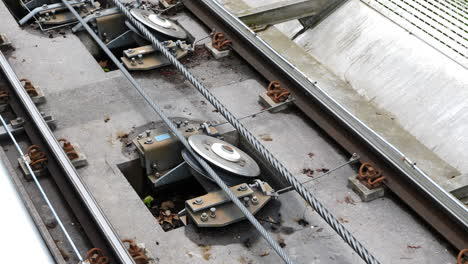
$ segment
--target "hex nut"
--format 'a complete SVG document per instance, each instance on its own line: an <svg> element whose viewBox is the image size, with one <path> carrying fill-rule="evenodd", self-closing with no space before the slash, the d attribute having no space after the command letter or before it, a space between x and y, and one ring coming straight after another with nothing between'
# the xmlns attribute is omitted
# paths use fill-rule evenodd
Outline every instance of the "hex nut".
<svg viewBox="0 0 468 264"><path fill-rule="evenodd" d="M204 222L208 221L208 214L204 212L204 213L201 214L200 219Z"/></svg>
<svg viewBox="0 0 468 264"><path fill-rule="evenodd" d="M250 203L249 204L250 198L249 197L245 197L243 198L244 204L246 207L249 207Z"/></svg>
<svg viewBox="0 0 468 264"><path fill-rule="evenodd" d="M216 208L212 207L211 209L210 207L210 217L215 218L216 216Z"/></svg>
<svg viewBox="0 0 468 264"><path fill-rule="evenodd" d="M257 196L253 196L251 200L252 204L255 205L259 204L259 201Z"/></svg>

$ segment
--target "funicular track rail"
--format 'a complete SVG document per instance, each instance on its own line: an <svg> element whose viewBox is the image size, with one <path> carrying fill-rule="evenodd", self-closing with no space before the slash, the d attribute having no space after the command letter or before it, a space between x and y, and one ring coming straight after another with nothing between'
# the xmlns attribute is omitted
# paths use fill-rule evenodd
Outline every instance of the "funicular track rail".
<svg viewBox="0 0 468 264"><path fill-rule="evenodd" d="M454 246L460 250L468 247L468 210L461 202L442 189L403 154L357 119L293 66L284 59L244 24L215 1L203 0L199 1L184 1L184 5L199 19L208 27L224 34L226 38L232 40L231 48L236 52L269 81L279 81L284 87L288 88L295 99L295 104L302 111L340 145L350 153L359 153L361 162L371 162L381 169L386 176L386 185L401 199Z"/></svg>
<svg viewBox="0 0 468 264"><path fill-rule="evenodd" d="M275 80L279 81L290 90L296 99L295 104L343 147L351 153L356 152L360 154L362 162L370 161L383 170L387 178L386 185L428 222L456 247L460 249L468 247L467 223L463 221L463 217L467 215L466 211L457 211L457 205L440 190L430 193L422 186L409 177L406 170L416 170L410 166L405 169L400 168L399 163L382 154L371 142L365 140L365 135L357 133L354 129L340 119L315 96L306 90L300 80L281 68L280 64L247 38L225 17L209 8L208 1L185 1L185 5L208 26L222 32L229 38L234 40L233 49L239 54L267 79L271 81ZM55 158L49 165L49 169L70 206L75 212L91 241L96 246L107 248L108 255L124 263L133 263L131 259L103 213L99 208L69 161L61 159L66 156L58 145L56 140L30 99L15 88L18 84L18 80L5 58L1 54L0 59L1 66L12 85L10 92L13 97L11 106L17 115L24 116L26 121L25 130L33 143L43 146L51 157ZM440 200L447 199L448 208ZM68 177L59 177L65 173Z"/></svg>

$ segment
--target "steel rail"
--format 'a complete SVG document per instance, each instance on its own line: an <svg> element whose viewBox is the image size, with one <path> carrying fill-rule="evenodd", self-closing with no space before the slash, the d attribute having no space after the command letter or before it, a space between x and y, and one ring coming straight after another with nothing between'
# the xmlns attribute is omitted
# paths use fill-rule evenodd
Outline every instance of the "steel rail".
<svg viewBox="0 0 468 264"><path fill-rule="evenodd" d="M160 51L194 86L219 112L246 140L273 168L291 184L294 188L340 236L366 263L379 263L377 259L371 254L368 251L338 220L337 218L328 211L323 204L316 199L314 195L307 190L282 163L277 160L260 142L251 132L247 130L223 104L193 75L185 67L159 40L155 38L153 34L141 23L132 16L127 8L118 0L111 0L132 24L153 44L154 48Z"/></svg>
<svg viewBox="0 0 468 264"><path fill-rule="evenodd" d="M12 86L20 101L25 108L28 114L40 133L40 135L47 143L50 150L62 169L66 175L73 188L79 195L94 221L100 228L107 241L112 248L115 254L122 263L135 263L113 228L96 201L79 175L63 150L62 147L53 134L48 125L24 88L2 52L0 52L0 66Z"/></svg>
<svg viewBox="0 0 468 264"><path fill-rule="evenodd" d="M296 100L295 104L341 145L351 153L360 153L362 161L370 161L383 170L387 177L386 185L402 199L455 246L459 249L468 248L468 210L460 201L444 190L438 185L413 162L405 155L357 118L342 105L337 102L313 81L288 61L242 22L228 11L216 1L201 0L199 1L184 1L185 6L208 26L224 33L226 37L233 41L232 48L237 52L269 81L280 81L284 87L288 88Z"/></svg>
<svg viewBox="0 0 468 264"><path fill-rule="evenodd" d="M189 152L198 162L203 168L215 181L218 185L228 196L231 200L241 211L263 237L277 253L282 258L285 263L294 263L285 251L273 237L268 232L238 198L229 188L204 159L199 156L191 147L184 135L177 129L175 124L165 115L161 107L152 100L146 93L125 67L110 50L106 45L80 16L66 0L61 0L64 4L83 26L86 30L106 54L113 62L137 91L149 105L159 116ZM120 2L116 1L115 4L121 10L125 10L129 16L130 14ZM161 47L165 49L168 52L166 48L160 43ZM141 25L137 25L140 28L145 26ZM148 32L149 35L154 38L152 34Z"/></svg>

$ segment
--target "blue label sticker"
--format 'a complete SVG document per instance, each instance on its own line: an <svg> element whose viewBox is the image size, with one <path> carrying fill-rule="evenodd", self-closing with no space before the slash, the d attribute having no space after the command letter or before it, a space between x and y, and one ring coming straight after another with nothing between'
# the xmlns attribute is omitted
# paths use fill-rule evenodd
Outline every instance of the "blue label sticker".
<svg viewBox="0 0 468 264"><path fill-rule="evenodd" d="M161 141L166 140L171 138L171 135L168 133L164 134L163 134L156 136L155 135L155 140L157 141Z"/></svg>

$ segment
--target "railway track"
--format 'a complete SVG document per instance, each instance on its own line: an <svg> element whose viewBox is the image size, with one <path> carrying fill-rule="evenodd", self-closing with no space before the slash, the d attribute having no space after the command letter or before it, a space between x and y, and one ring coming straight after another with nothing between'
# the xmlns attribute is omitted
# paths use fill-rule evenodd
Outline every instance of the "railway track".
<svg viewBox="0 0 468 264"><path fill-rule="evenodd" d="M232 48L256 69L268 81L279 81L290 90L295 99L294 103L340 145L350 153L359 153L361 162L371 162L384 171L387 178L386 185L406 203L458 249L466 248L468 244L467 227L467 212L465 207L431 182L417 166L382 139L368 130L362 128L361 124L341 111L327 96L319 93L320 89L304 77L259 39L238 20L234 18L218 5L209 1L185 1L185 6L210 28L215 28L233 41ZM18 79L5 57L1 53L0 60L4 82L3 89L10 94L10 111L5 115L11 120L21 116L24 120L24 130L28 143L41 147L49 159L47 169L69 208L83 229L83 234L92 246L101 248L113 263L132 263L133 261L125 247L69 160L47 124ZM260 157L270 163L337 232L357 253L366 263L379 263L312 195L257 141L250 134L216 98L204 90L203 85L186 72L184 67L155 39L148 35L154 47L162 52L199 90L232 125L240 131ZM161 108L147 97L135 80L116 59L109 50L105 50L108 56L115 59L115 63L131 83L173 131L177 135L174 124L161 112ZM244 205L232 195L231 200L245 213L247 217L287 264L293 262L262 228L256 219L243 209ZM199 161L229 196L230 191L201 158ZM126 7L115 1L120 10L125 13ZM64 0L64 4L73 13L74 9ZM92 35L93 31L85 26L88 32ZM179 136L180 141L184 142L184 136ZM143 29L139 28L140 32L147 34ZM131 22L138 28L139 23ZM311 86L317 92L311 92ZM98 37L94 36L99 44Z"/></svg>
<svg viewBox="0 0 468 264"><path fill-rule="evenodd" d="M442 235L456 247L461 250L468 246L468 211L463 204L436 184L409 159L374 132L321 90L313 81L309 79L283 58L244 24L217 3L209 1L200 1L203 3L195 3L191 1L185 1L186 7L210 28L215 28L223 32L227 38L233 41L232 48L254 67L261 74L269 81L280 81L298 99L294 102L304 113L316 123L339 144L350 153L359 153L361 157L360 162L370 162L380 168L387 177L386 185Z"/></svg>
<svg viewBox="0 0 468 264"><path fill-rule="evenodd" d="M3 54L4 53L0 53L0 63L2 71L1 76L1 84L2 90L8 93L10 97L8 104L9 108L7 113L2 113L2 116L9 117L9 120L14 120L18 117L22 117L25 138L22 139L29 145L34 145L43 151L48 160L46 169L49 177L57 187L59 194L63 198L67 208L71 211L76 220L78 225L82 228L82 234L87 241L94 247L102 249L105 254L109 257L110 261L122 260L122 263L131 263L132 261L127 251L120 240L115 233L99 207L90 193L82 182L80 177L63 150L58 140L54 136L49 126L26 91ZM12 144L11 139L4 135L3 144ZM123 256L118 254L119 250ZM87 249L80 248L82 251Z"/></svg>

